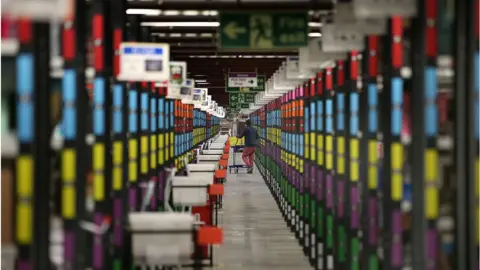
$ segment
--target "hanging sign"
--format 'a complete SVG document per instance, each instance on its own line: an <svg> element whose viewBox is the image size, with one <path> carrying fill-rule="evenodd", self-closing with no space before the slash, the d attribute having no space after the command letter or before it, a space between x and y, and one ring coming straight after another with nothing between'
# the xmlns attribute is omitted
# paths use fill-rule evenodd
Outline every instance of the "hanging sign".
<svg viewBox="0 0 480 270"><path fill-rule="evenodd" d="M365 36L358 24L352 23L342 23L340 24L328 24L323 26L322 31L322 51L327 52L344 52L353 50L364 51L364 40Z"/></svg>
<svg viewBox="0 0 480 270"><path fill-rule="evenodd" d="M124 42L120 46L120 71L117 77L118 80L123 81L161 81L169 79L169 45L161 43L146 43Z"/></svg>
<svg viewBox="0 0 480 270"><path fill-rule="evenodd" d="M74 13L75 9L73 0L2 0L2 16L6 13L9 17L16 18L21 18L19 17L29 18L35 21L51 22L53 19L68 20L74 17Z"/></svg>
<svg viewBox="0 0 480 270"><path fill-rule="evenodd" d="M165 98L168 99L184 99L189 100L191 101L193 97L192 98L193 93L194 81L193 79L186 79L183 83L183 85L178 85L170 84L168 88L167 94Z"/></svg>
<svg viewBox="0 0 480 270"><path fill-rule="evenodd" d="M309 42L308 47L304 47L299 49L299 57L300 63L299 65L301 69L305 69L310 70L317 71L322 69L331 62L334 61L344 59L347 57L346 52L322 52L322 39L314 39Z"/></svg>
<svg viewBox="0 0 480 270"><path fill-rule="evenodd" d="M409 17L414 17L417 13L417 2L419 1L413 0L353 0L353 12L357 18L361 19L374 18L382 19L388 18L392 16Z"/></svg>
<svg viewBox="0 0 480 270"><path fill-rule="evenodd" d="M187 78L186 79L187 70L187 66L186 62L171 61L169 67L170 74L169 75L169 85L183 85Z"/></svg>
<svg viewBox="0 0 480 270"><path fill-rule="evenodd" d="M211 100L211 95L207 95L206 98L207 99L203 101L201 106L201 110L203 111L207 111L209 108L212 101Z"/></svg>
<svg viewBox="0 0 480 270"><path fill-rule="evenodd" d="M185 104L201 104L202 100L202 89L198 88L193 88L192 91L191 99L182 99L182 102Z"/></svg>
<svg viewBox="0 0 480 270"><path fill-rule="evenodd" d="M201 108L203 103L206 101L208 92L208 88L195 88L194 91L194 108L200 109ZM199 96L198 94L199 91Z"/></svg>
<svg viewBox="0 0 480 270"><path fill-rule="evenodd" d="M228 76L228 87L257 87L258 85L257 75L254 71L249 73L229 73Z"/></svg>

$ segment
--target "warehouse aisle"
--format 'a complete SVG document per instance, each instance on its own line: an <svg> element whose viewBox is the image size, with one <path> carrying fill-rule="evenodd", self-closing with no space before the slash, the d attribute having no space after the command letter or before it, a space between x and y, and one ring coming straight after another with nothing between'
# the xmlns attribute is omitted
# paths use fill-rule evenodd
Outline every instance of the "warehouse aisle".
<svg viewBox="0 0 480 270"><path fill-rule="evenodd" d="M242 173L237 174L230 174L225 189L225 198L224 207L220 219L220 225L224 230L224 244L216 250L216 269L238 270L242 269L257 270L266 270L270 269L281 270L295 270L312 269L309 264L293 234L286 225L275 201L256 167L253 175Z"/></svg>

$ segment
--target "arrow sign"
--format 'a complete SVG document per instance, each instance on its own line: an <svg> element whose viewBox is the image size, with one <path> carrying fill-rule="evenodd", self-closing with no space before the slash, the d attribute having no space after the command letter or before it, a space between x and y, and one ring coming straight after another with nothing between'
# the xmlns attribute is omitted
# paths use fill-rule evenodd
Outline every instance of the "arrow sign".
<svg viewBox="0 0 480 270"><path fill-rule="evenodd" d="M241 27L237 25L237 22L230 22L224 29L224 34L231 39L237 39L238 35L243 34L245 34L247 30L245 27Z"/></svg>
<svg viewBox="0 0 480 270"><path fill-rule="evenodd" d="M227 87L245 87L250 88L259 86L258 85L257 74L253 72L249 73L229 73L228 78L228 83Z"/></svg>

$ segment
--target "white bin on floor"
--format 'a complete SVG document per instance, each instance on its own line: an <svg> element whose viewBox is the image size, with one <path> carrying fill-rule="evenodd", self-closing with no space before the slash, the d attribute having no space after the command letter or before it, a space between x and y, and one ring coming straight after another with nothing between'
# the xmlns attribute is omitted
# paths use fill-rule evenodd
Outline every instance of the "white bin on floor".
<svg viewBox="0 0 480 270"><path fill-rule="evenodd" d="M161 212L157 213L145 212L130 213L129 218L132 234L132 254L135 262L139 263L167 265L175 265L182 261L189 260L194 250L194 245L192 235L194 228L194 217L189 213L179 213ZM147 231L152 233L141 233L141 231Z"/></svg>
<svg viewBox="0 0 480 270"><path fill-rule="evenodd" d="M215 172L217 165L214 163L206 163L204 164L187 164L187 170L191 172Z"/></svg>
<svg viewBox="0 0 480 270"><path fill-rule="evenodd" d="M222 155L224 153L223 149L219 150L203 150L201 154L206 155Z"/></svg>
<svg viewBox="0 0 480 270"><path fill-rule="evenodd" d="M215 163L219 161L221 157L221 155L197 155L197 162L215 162Z"/></svg>
<svg viewBox="0 0 480 270"><path fill-rule="evenodd" d="M212 185L214 182L214 173L192 173L191 176L184 176L174 177L172 181L173 202L175 205L188 206L203 206L207 204L208 196L208 185Z"/></svg>
<svg viewBox="0 0 480 270"><path fill-rule="evenodd" d="M209 145L209 150L223 150L225 147L225 143L213 143Z"/></svg>

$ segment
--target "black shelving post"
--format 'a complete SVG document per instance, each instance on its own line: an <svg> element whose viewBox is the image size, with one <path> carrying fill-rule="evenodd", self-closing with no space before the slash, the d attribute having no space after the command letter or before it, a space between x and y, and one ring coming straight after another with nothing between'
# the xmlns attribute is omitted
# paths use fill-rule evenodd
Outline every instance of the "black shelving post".
<svg viewBox="0 0 480 270"><path fill-rule="evenodd" d="M113 261L112 265L113 269L124 269L123 265L123 258L129 255L125 254L124 241L124 229L127 224L128 210L127 188L128 180L128 141L127 137L128 123L128 91L125 83L116 80L116 76L119 74L120 70L119 62L120 46L125 39L125 0L117 1L111 0L110 4L111 8L112 37L113 55L112 75L113 79L112 96L112 179L113 213L112 220L113 232L112 243Z"/></svg>
<svg viewBox="0 0 480 270"><path fill-rule="evenodd" d="M478 257L480 237L478 216L480 187L479 182L479 136L479 74L479 4L479 0L466 0L467 8L467 12L463 15L467 21L466 24L467 29L466 36L466 68L465 77L467 94L465 107L467 120L466 131L466 164L467 196L468 200L467 205L467 215L469 218L467 233L468 239L468 259L467 257L468 264L466 269L479 269L479 257Z"/></svg>
<svg viewBox="0 0 480 270"><path fill-rule="evenodd" d="M461 179L467 179L466 163L467 153L466 145L465 141L467 129L467 124L465 119L467 119L465 105L469 96L465 90L467 87L467 83L464 77L467 73L467 46L467 20L465 16L469 9L467 1L455 1L455 27L454 36L455 40L454 44L455 50L454 60L455 76L454 101L454 115L455 135L454 133L455 156L454 160L457 182L455 225L455 256L454 254L455 269L471 269L466 265L469 265L468 225L469 219L466 209L468 209L468 192L469 186L467 181L461 181Z"/></svg>
<svg viewBox="0 0 480 270"><path fill-rule="evenodd" d="M417 8L417 15L413 20L411 28L411 44L412 81L412 105L410 115L412 115L412 145L410 153L410 159L412 163L412 187L413 191L412 198L412 217L413 221L412 232L412 267L415 269L426 269L425 259L426 261L426 245L425 241L426 233L426 223L424 206L425 204L425 187L424 183L425 167L425 150L426 146L425 133L425 114L424 107L425 103L424 80L424 72L426 64L425 49L425 31L426 25L424 1L418 1Z"/></svg>
<svg viewBox="0 0 480 270"><path fill-rule="evenodd" d="M35 162L34 169L34 201L34 211L33 220L34 224L33 263L34 268L50 270L51 266L49 253L50 241L50 197L51 193L50 185L45 183L45 181L51 182L50 145L51 126L50 107L50 91L51 87L50 70L50 23L38 22L33 23L33 35L34 89L35 93L34 104L34 122L35 128L34 137L34 158Z"/></svg>

